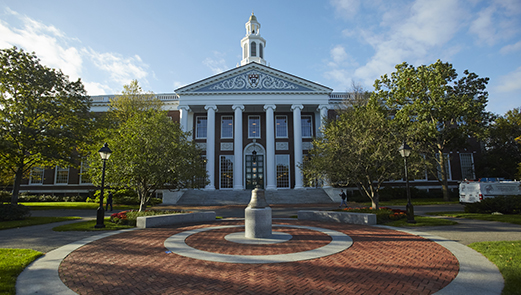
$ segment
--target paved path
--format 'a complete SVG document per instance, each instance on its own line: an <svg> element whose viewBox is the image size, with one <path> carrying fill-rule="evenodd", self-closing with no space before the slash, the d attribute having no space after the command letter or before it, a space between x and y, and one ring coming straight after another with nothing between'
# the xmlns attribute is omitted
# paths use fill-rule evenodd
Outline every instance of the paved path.
<svg viewBox="0 0 521 295"><path fill-rule="evenodd" d="M317 268L312 267L295 275L295 269L300 269L300 265L287 269L272 269L269 264L258 267L267 271L247 271L245 276L242 272L236 274L232 271L226 272L219 271L211 276L211 270L221 269L221 265L210 266L209 262L201 263L192 261L188 263L206 266L186 272L179 277L164 265L165 261L149 264L149 260L158 256L169 259L178 256L171 254L167 256L161 243L163 236L153 241L149 234L159 230L140 230L122 234L115 233L83 232L71 232L59 233L51 231L59 223L0 231L0 248L30 248L49 253L27 268L19 278L17 289L20 294L71 294L70 289L63 284L58 277L58 267L62 261L66 264L68 257L86 258L85 248L97 246L88 251L92 260L87 263L72 263L60 272L62 279L74 289L74 280L66 277L82 271L84 264L91 267L83 273L89 274L100 265L108 268L92 279L97 282L101 281L108 288L115 285L105 279L106 273L133 274L139 274L133 268L119 269L120 264L130 260L152 273L150 277L143 277L142 282L147 282L161 275L172 278L180 284L171 283L177 288L181 288L188 294L195 290L201 293L227 294L231 285L237 286L237 282L230 284L240 277L247 280L243 289L234 289L232 293L246 293L247 288L256 277L264 278L261 290L271 290L276 293L287 293L302 294L307 291L320 290L324 293L358 293L375 294L379 292L383 294L393 294L389 290L402 290L395 294L405 294L403 285L412 288L410 294L428 294L441 289L437 294L499 294L503 284L501 276L495 266L478 253L462 245L477 241L502 240L521 240L521 226L492 222L466 220L458 219L459 225L455 226L408 229L400 230L412 234L398 234L397 229L372 227L365 227L365 233L355 230L353 235L353 228L357 226L319 223L321 227L338 229L355 238L353 243L365 245L364 249L373 244L376 245L381 242L392 242L390 248L378 248L361 255L371 257L377 251L384 254L385 258L364 260L356 265L351 265L352 248L326 258L316 259L319 264L321 259L325 259L329 262ZM417 284L413 289L409 283L417 280L419 269L409 270L409 274L399 273L408 277L392 277L392 273L400 272L403 261L412 261L411 267L417 264L424 271L440 270L433 265L423 266L407 249L411 248L420 254L431 255L421 250L427 245L435 245L440 244L443 249L448 249L459 259L460 269L457 279L447 286L442 284L424 285L419 290ZM389 279L388 285L379 285L373 289L357 289L351 284L350 290L343 289L350 277L361 271L356 267L362 267L365 271L394 279ZM272 206L274 218L295 215L298 210L315 208L320 210L335 209L331 204L316 205L288 206ZM222 206L220 207L196 207L190 209L194 211L214 210L219 216L244 217L244 206ZM33 216L65 214L69 216L81 216L92 219L95 212L91 210L59 210L59 212L41 211L34 211ZM415 214L423 214L427 211L458 211L457 205L446 208L416 206ZM204 235L206 242L199 242L192 245L196 249L220 244ZM393 261L394 256L390 256L389 251L399 253L409 253L406 257ZM272 285L279 285L288 280L288 274L292 279L289 285L284 283L285 289L270 289ZM123 251L116 251L114 247L128 244L136 246ZM308 233L307 243L321 241L319 237ZM369 279L358 278L361 280L351 282L362 288L365 284L359 282L374 282ZM317 269L326 274L328 269L332 269L331 276L314 276ZM82 285L90 285L84 289L75 289L81 293L99 283L88 284L83 280ZM203 281L186 282L187 278L192 276L199 278L204 277ZM56 279L41 279L39 275L43 271ZM230 246L236 243L228 242L224 248L235 253L236 248ZM135 245L136 243L155 244L149 251L146 247L141 250L143 245ZM185 230L181 227L172 227L166 234L171 235L174 231ZM345 272L353 271L350 276L337 276L338 271ZM422 235L432 241L413 242ZM36 284L19 282L29 274L29 282L40 282ZM151 295L160 293L158 288L147 289ZM51 285L50 293L40 289L33 289ZM435 274L436 280L442 282L445 275ZM442 254L430 258L445 261ZM119 286L131 284L131 281L120 281ZM320 280L325 280L328 284L317 285ZM479 292L475 286L483 286L483 292ZM148 294L145 290L140 288L137 293ZM97 294L108 293L105 291L93 291ZM176 258L168 262L177 265ZM312 265L314 260L302 262ZM200 285L207 286L204 290L198 287ZM339 288L329 289L333 284ZM110 293L119 293L114 288ZM26 287L23 292L18 287ZM308 225L312 222L299 222ZM446 268L450 270L451 261ZM60 290L52 289L58 285ZM217 276L210 280L206 280L212 276ZM221 286L215 280L223 282ZM298 232L295 235L306 235ZM393 237L387 240L382 237ZM292 223L300 223L293 219ZM80 267L75 269L75 265Z"/></svg>

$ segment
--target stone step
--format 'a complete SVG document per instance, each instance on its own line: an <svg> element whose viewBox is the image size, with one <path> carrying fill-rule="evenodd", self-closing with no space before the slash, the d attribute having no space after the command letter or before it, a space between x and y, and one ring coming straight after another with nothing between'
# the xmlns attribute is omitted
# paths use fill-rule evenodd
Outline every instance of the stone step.
<svg viewBox="0 0 521 295"><path fill-rule="evenodd" d="M202 190L186 190L175 204L180 205L246 205L250 202L251 196L251 190L243 190L239 191L235 190L216 190L212 191ZM283 190L269 190L265 192L266 201L270 204L302 204L325 203L333 203L333 201L322 188L313 188L309 189L299 189L295 190L291 189Z"/></svg>

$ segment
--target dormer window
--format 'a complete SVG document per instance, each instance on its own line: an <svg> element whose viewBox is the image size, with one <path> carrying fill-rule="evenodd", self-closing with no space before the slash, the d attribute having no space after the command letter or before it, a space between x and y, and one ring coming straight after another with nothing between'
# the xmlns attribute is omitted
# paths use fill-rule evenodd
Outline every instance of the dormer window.
<svg viewBox="0 0 521 295"><path fill-rule="evenodd" d="M261 42L259 45L259 57L262 58L263 58L263 46Z"/></svg>

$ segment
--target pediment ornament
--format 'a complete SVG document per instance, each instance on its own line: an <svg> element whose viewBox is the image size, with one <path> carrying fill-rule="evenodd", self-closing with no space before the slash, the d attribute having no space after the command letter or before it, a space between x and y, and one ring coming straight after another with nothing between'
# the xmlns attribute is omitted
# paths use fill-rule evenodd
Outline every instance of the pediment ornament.
<svg viewBox="0 0 521 295"><path fill-rule="evenodd" d="M283 80L263 73L258 71L253 70L218 83L210 87L211 90L237 90L246 89L287 90L297 90L299 87L293 84Z"/></svg>

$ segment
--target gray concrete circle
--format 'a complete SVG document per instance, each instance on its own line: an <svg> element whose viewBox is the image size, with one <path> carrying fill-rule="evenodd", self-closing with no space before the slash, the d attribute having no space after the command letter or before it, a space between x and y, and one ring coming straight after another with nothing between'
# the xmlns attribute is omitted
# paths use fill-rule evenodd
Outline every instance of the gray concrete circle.
<svg viewBox="0 0 521 295"><path fill-rule="evenodd" d="M230 263L253 264L275 263L292 262L315 259L335 254L347 249L352 246L353 240L346 234L333 230L315 227L292 225L272 225L279 227L286 227L306 229L320 232L330 236L332 240L328 245L312 250L286 254L268 255L234 255L215 253L199 250L187 245L185 239L194 234L202 232L225 228L244 227L244 225L231 225L227 226L220 226L203 228L182 232L165 239L164 246L172 252L179 255L195 259L217 262Z"/></svg>
<svg viewBox="0 0 521 295"><path fill-rule="evenodd" d="M268 238L246 238L245 232L235 232L237 233L232 233L225 236L224 238L228 241L243 244L259 245L272 244L280 243L288 241L292 238L292 235L287 233L281 232L272 232L272 235Z"/></svg>

